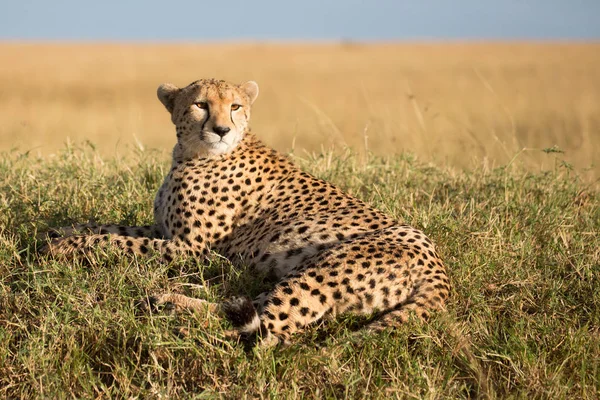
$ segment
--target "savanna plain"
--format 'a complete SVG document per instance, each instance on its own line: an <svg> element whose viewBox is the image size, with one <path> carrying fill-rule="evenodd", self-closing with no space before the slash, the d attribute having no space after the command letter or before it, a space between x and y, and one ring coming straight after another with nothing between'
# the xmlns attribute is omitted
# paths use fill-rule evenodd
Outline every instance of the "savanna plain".
<svg viewBox="0 0 600 400"><path fill-rule="evenodd" d="M0 52L0 396L7 398L188 398L567 398L598 399L600 388L600 44L538 43L368 44L345 42L326 44L113 44L1 43ZM252 350L223 338L227 323L207 314L139 313L135 301L155 292L174 291L214 301L236 294L256 295L262 291L263 280L215 255L208 264L180 260L168 266L153 259L128 258L116 252L98 253L96 262L52 260L37 254L47 229L90 220L136 225L152 223L152 199L168 169L175 131L154 92L160 83L169 82L182 86L202 77L258 81L261 92L253 110L252 129L264 141L291 156L301 167L425 232L434 240L447 265L453 289L446 310L425 323L416 320L376 335L358 329L363 322L349 317L324 323L296 336L291 346Z"/></svg>

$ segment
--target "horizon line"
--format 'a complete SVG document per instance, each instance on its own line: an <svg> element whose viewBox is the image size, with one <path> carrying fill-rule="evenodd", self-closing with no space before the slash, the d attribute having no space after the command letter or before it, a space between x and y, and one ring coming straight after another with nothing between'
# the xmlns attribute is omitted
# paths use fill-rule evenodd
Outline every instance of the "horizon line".
<svg viewBox="0 0 600 400"><path fill-rule="evenodd" d="M64 39L44 38L40 39L22 38L0 38L0 44L46 44L59 45L82 44L101 45L105 44L126 45L243 45L352 45L413 44L483 44L487 43L494 44L600 44L600 38L493 38L413 38L391 39L308 39Z"/></svg>

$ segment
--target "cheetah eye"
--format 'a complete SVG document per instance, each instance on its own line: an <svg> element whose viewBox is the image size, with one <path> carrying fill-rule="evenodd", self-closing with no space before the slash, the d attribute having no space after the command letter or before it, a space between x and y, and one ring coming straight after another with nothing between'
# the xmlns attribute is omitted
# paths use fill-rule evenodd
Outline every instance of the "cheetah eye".
<svg viewBox="0 0 600 400"><path fill-rule="evenodd" d="M231 109L233 111L235 111L241 108L241 105L237 104L232 104Z"/></svg>
<svg viewBox="0 0 600 400"><path fill-rule="evenodd" d="M195 104L198 108L206 110L207 108L208 110L208 104L205 102L197 102L199 103L195 103Z"/></svg>

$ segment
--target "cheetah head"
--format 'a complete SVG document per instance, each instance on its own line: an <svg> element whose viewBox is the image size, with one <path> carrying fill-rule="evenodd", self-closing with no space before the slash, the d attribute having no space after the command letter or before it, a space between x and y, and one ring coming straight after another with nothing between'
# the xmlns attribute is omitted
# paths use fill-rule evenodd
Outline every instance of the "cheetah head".
<svg viewBox="0 0 600 400"><path fill-rule="evenodd" d="M238 85L219 80L207 79L194 82L183 88L179 88L171 84L162 84L157 91L158 98L170 113L172 121L176 126L177 134L177 144L174 150L174 158L186 159L215 156L231 152L242 139L248 127L251 106L257 97L259 92L258 85L253 81Z"/></svg>

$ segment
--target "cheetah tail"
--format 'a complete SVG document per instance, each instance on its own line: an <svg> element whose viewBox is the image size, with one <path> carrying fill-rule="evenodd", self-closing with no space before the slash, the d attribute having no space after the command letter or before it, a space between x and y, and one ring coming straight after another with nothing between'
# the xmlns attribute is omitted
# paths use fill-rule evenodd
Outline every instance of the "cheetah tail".
<svg viewBox="0 0 600 400"><path fill-rule="evenodd" d="M250 298L246 297L235 297L225 302L221 306L221 310L224 315L232 324L242 337L249 338L261 334L263 337L266 333L268 336L268 331L264 326Z"/></svg>

